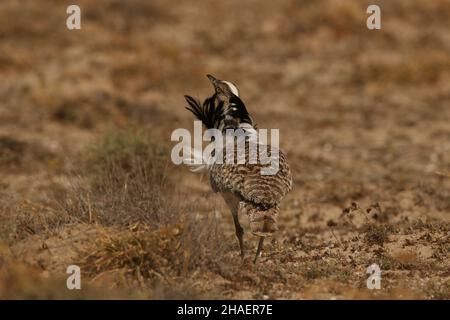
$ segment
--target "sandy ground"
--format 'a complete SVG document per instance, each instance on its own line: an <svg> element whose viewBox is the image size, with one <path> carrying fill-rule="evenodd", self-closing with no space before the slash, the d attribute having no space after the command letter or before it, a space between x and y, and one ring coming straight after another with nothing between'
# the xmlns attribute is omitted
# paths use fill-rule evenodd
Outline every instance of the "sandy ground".
<svg viewBox="0 0 450 320"><path fill-rule="evenodd" d="M0 219L0 297L5 298L172 298L182 297L248 299L348 299L393 298L450 299L450 3L446 1L375 1L382 9L382 30L370 31L365 28L367 1L208 1L81 1L82 30L68 31L65 27L66 1L21 1L5 0L0 3ZM185 110L184 93L204 98L212 93L205 75L209 73L236 83L247 106L260 128L280 128L280 141L293 171L294 189L283 201L278 234L268 242L258 265L250 262L257 240L246 232L247 260L241 263L230 213L220 197L211 193L207 179L189 173L184 167L167 166L168 176L177 178L174 186L162 195L174 194L172 201L200 224L212 220L214 235L204 238L206 251L191 267L185 251L176 253L185 258L181 268L170 259L159 269L152 264L130 275L125 267L107 266L97 269L89 267L101 261L88 258L94 248L112 245L135 230L129 224L105 223L90 219L68 219L60 203L77 197L72 188L87 149L111 131L139 128L170 150L170 133L177 128L193 129L192 116ZM90 271L83 274L83 290L75 292L65 289L66 266L81 263ZM382 270L381 290L367 290L367 268L375 262ZM177 238L177 232L157 232L168 243ZM139 259L147 259L151 252L141 249ZM106 295L102 287L113 288ZM247 228L247 217L240 218Z"/></svg>

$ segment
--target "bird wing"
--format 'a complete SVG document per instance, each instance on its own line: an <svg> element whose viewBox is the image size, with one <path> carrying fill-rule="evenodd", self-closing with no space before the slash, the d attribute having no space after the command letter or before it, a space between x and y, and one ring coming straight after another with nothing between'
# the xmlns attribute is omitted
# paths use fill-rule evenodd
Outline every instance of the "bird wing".
<svg viewBox="0 0 450 320"><path fill-rule="evenodd" d="M265 165L260 163L259 155L257 164L250 164L248 156L248 148L245 148L245 164L214 164L210 170L210 174L211 186L215 192L223 192L228 191L237 195L244 201L248 201L264 208L269 208L278 205L282 199L292 188L292 178L290 169L285 156L281 151L268 145L258 145L267 148L267 154L271 156L278 156L279 168L275 175L261 175L261 169L270 166L270 164ZM234 159L240 159L235 147Z"/></svg>

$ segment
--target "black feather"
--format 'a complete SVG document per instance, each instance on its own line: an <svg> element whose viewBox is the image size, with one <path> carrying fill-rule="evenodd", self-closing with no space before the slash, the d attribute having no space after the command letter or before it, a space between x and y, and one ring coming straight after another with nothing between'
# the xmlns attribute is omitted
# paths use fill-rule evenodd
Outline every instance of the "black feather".
<svg viewBox="0 0 450 320"><path fill-rule="evenodd" d="M234 111L232 108L231 115L234 117L241 119L241 122L250 123L248 124L253 125L253 121L250 116L243 102L238 96L234 95L233 94L230 98L230 103L235 109Z"/></svg>
<svg viewBox="0 0 450 320"><path fill-rule="evenodd" d="M186 107L186 109L192 112L198 119L204 123L205 123L206 118L205 120L203 109L199 101L190 96L186 95L185 94L185 98L190 107Z"/></svg>
<svg viewBox="0 0 450 320"><path fill-rule="evenodd" d="M204 124L207 129L217 128L220 121L222 117L223 111L223 102L220 102L216 107L216 96L214 95L208 98L201 105L199 100L192 98L191 96L185 95L185 98L188 103L190 107L185 108L190 111Z"/></svg>

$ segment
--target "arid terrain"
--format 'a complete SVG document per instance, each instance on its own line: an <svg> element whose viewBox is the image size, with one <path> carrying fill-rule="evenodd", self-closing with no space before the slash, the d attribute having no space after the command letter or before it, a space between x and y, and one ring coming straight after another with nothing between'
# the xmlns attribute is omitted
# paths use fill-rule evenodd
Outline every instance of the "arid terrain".
<svg viewBox="0 0 450 320"><path fill-rule="evenodd" d="M106 298L187 299L450 299L450 0L400 0L390 1L316 0L244 1L80 0L82 29L69 31L66 26L68 0L1 0L0 13L0 299ZM278 232L267 244L257 264L251 263L258 239L245 232L247 259L242 262L230 212L221 197L211 192L208 179L171 163L171 132L178 127L193 130L193 116L185 108L184 93L204 99L213 93L206 73L234 82L259 128L280 128L280 144L289 159L295 186L282 203ZM67 290L67 266L79 265L82 273L82 290ZM381 6L382 30L367 30L368 4ZM366 268L377 263L381 270L381 290L368 290ZM244 215L240 221L248 232L248 219Z"/></svg>

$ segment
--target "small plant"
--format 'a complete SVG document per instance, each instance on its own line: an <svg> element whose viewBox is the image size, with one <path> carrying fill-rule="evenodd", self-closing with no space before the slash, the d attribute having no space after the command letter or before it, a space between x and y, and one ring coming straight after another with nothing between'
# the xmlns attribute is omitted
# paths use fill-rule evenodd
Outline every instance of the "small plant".
<svg viewBox="0 0 450 320"><path fill-rule="evenodd" d="M376 245L383 246L383 245L387 239L389 234L388 229L386 226L382 225L373 224L369 224L365 226L365 234L364 238L367 244L370 245Z"/></svg>

